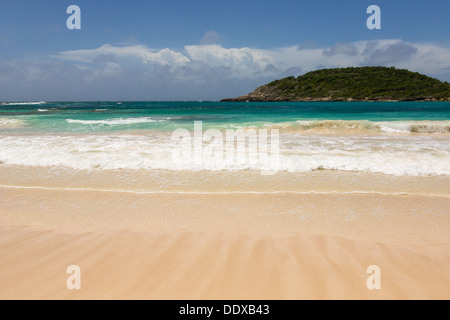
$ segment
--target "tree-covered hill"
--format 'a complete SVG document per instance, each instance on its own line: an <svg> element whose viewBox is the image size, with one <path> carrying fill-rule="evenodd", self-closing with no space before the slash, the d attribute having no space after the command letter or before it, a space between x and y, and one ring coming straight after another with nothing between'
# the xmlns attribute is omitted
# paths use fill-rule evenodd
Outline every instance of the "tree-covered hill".
<svg viewBox="0 0 450 320"><path fill-rule="evenodd" d="M350 101L354 100L359 101L413 101L420 100L443 101L450 101L450 84L421 74L401 69L382 67L360 67L354 68L326 69L310 72L296 78L292 77L274 81L257 89L248 95L232 99L226 99L223 101Z"/></svg>

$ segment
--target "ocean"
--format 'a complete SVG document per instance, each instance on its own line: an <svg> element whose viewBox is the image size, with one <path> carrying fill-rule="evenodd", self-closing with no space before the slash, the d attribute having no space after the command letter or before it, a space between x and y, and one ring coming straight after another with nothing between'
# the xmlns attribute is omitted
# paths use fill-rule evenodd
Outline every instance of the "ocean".
<svg viewBox="0 0 450 320"><path fill-rule="evenodd" d="M174 149L179 146L171 135L176 129L184 129L193 132L196 124L201 123L203 131L214 129L224 133L228 130L266 130L269 135L277 130L279 137L277 171L304 172L330 170L377 173L400 176L450 176L450 102L313 102L242 103L206 102L36 102L8 103L0 105L0 166L15 165L33 167L63 167L78 170L121 170L232 171L263 170L265 165L258 161L227 161L220 156L214 158L214 164L207 160L202 162L186 161L173 164ZM202 141L206 146L212 141Z"/></svg>

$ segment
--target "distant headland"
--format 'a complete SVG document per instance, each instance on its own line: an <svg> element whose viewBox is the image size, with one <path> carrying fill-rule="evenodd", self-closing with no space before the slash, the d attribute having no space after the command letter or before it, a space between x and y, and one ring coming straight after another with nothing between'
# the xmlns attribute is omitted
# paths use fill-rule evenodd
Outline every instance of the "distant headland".
<svg viewBox="0 0 450 320"><path fill-rule="evenodd" d="M225 102L265 101L269 102L284 101L400 101L450 101L450 84L421 74L402 69L383 67L355 67L349 68L326 69L310 72L296 78L292 76L284 79L274 81L258 88L250 94L235 98L221 100Z"/></svg>

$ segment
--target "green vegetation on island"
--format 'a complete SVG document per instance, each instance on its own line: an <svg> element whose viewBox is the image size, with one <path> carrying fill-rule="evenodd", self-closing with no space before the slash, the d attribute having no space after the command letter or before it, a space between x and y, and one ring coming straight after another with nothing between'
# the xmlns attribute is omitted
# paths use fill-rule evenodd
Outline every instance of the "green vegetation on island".
<svg viewBox="0 0 450 320"><path fill-rule="evenodd" d="M292 76L284 79L274 81L256 89L253 93L236 98L222 100L225 101L418 101L422 100L431 101L450 101L450 84L424 75L419 73L401 69L382 67L355 67L352 68L326 69L310 72L296 78Z"/></svg>

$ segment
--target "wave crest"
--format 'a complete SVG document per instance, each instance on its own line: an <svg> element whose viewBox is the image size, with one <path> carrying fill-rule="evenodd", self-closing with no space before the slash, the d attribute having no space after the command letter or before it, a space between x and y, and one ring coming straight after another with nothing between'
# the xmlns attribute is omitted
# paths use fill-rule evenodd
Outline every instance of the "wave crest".
<svg viewBox="0 0 450 320"><path fill-rule="evenodd" d="M374 122L366 120L357 121L349 120L314 120L312 121L299 121L287 122L276 124L270 124L268 129L277 129L289 132L329 133L371 133L375 132L396 133L422 133L427 134L438 133L443 134L450 133L450 121L394 121Z"/></svg>
<svg viewBox="0 0 450 320"><path fill-rule="evenodd" d="M114 170L118 169L131 170L218 171L241 171L252 170L263 171L269 168L275 168L279 171L294 172L307 172L321 170L330 170L379 173L401 176L450 175L450 136L427 137L419 135L378 136L370 135L344 135L340 136L328 135L311 135L303 137L288 134L280 136L279 159L270 157L259 157L267 153L266 149L253 151L249 148L236 146L230 162L227 157L228 153L220 149L211 149L209 144L204 144L203 154L199 156L202 161L197 163L194 154L185 154L187 149L176 140L172 140L170 134L158 134L94 135L46 135L32 136L28 135L0 136L0 163L7 165L38 166L46 167L53 166L60 166L83 170ZM250 155L257 155L258 161L252 162ZM212 151L217 152L211 156Z"/></svg>
<svg viewBox="0 0 450 320"><path fill-rule="evenodd" d="M142 117L140 118L119 118L115 119L97 120L85 120L67 119L66 122L70 124L95 125L125 125L136 124L149 123L162 122L166 120L159 120L153 119L149 117Z"/></svg>
<svg viewBox="0 0 450 320"><path fill-rule="evenodd" d="M26 127L27 125L27 123L25 121L17 119L0 118L0 128L4 129L4 128L8 129L12 129Z"/></svg>
<svg viewBox="0 0 450 320"><path fill-rule="evenodd" d="M40 101L38 102L15 102L3 103L3 105L8 106L13 106L18 105L16 106L31 105L42 105L47 103L44 101Z"/></svg>

